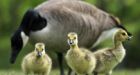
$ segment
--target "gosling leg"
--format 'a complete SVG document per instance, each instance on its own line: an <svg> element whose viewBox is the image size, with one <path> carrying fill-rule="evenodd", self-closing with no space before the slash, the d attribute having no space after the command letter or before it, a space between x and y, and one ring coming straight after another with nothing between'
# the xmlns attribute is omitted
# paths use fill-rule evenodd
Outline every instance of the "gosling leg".
<svg viewBox="0 0 140 75"><path fill-rule="evenodd" d="M76 72L72 71L72 70L69 66L68 70L68 74L66 75L77 75Z"/></svg>
<svg viewBox="0 0 140 75"><path fill-rule="evenodd" d="M112 71L110 71L105 75L111 75L112 73Z"/></svg>
<svg viewBox="0 0 140 75"><path fill-rule="evenodd" d="M93 72L93 75L98 75L98 72Z"/></svg>
<svg viewBox="0 0 140 75"><path fill-rule="evenodd" d="M72 71L71 74L72 75L78 75L76 72Z"/></svg>
<svg viewBox="0 0 140 75"><path fill-rule="evenodd" d="M49 75L49 73L45 72L44 72L40 75Z"/></svg>
<svg viewBox="0 0 140 75"><path fill-rule="evenodd" d="M66 75L64 74L63 61L63 54L58 52L57 54L59 67L60 67L60 75Z"/></svg>
<svg viewBox="0 0 140 75"><path fill-rule="evenodd" d="M27 70L23 70L24 74L25 75L29 75L29 71Z"/></svg>
<svg viewBox="0 0 140 75"><path fill-rule="evenodd" d="M25 73L24 75L29 75L29 73Z"/></svg>

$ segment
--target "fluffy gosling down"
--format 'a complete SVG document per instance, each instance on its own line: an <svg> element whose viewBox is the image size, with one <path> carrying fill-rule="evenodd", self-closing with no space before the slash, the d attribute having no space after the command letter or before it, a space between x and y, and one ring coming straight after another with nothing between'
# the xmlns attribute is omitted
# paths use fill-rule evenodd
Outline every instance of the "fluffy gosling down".
<svg viewBox="0 0 140 75"><path fill-rule="evenodd" d="M51 70L52 63L51 59L45 52L45 45L42 43L36 43L35 46L35 50L34 51L30 53L25 56L22 62L22 65L21 66L23 71L26 75L30 74L34 74L37 75L35 74L40 75L49 75L49 74Z"/></svg>
<svg viewBox="0 0 140 75"><path fill-rule="evenodd" d="M68 35L68 40L67 38L68 43L70 46L70 48L67 52L65 57L66 59L66 61L69 67L75 72L80 75L84 75L83 74L85 75L92 74L92 73L95 68L96 63L96 59L93 57L92 52L91 52L88 50L84 48L79 48L78 45L78 37L76 33L72 32L71 31Z"/></svg>
<svg viewBox="0 0 140 75"><path fill-rule="evenodd" d="M114 47L110 48L106 48L99 50L98 50L93 53L95 56L97 60L97 64L95 69L94 71L94 75L97 75L101 73L102 74L109 75L113 74L112 73L113 68L119 64L120 63L121 63L125 56L126 52L125 53L125 48L123 46L122 42L123 42L129 39L131 37L129 36L128 36L127 32L121 29L119 29L116 33L115 31L114 38Z"/></svg>

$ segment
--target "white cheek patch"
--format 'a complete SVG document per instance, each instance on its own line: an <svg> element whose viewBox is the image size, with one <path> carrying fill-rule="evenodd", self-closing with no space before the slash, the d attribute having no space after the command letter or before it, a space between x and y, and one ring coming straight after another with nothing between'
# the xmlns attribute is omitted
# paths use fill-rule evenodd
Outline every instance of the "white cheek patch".
<svg viewBox="0 0 140 75"><path fill-rule="evenodd" d="M93 45L91 48L93 48L99 44L100 43L107 39L112 38L114 37L114 33L117 31L118 31L119 28L112 28L114 29L107 30L103 32L102 33L97 40Z"/></svg>
<svg viewBox="0 0 140 75"><path fill-rule="evenodd" d="M21 36L23 43L23 47L27 44L29 37L27 36L26 35L24 32L21 32Z"/></svg>

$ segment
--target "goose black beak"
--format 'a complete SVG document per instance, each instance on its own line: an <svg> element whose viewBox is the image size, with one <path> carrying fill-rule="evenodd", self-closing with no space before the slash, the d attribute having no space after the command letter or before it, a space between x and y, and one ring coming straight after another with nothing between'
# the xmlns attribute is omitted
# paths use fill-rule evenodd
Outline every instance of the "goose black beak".
<svg viewBox="0 0 140 75"><path fill-rule="evenodd" d="M10 59L10 63L13 64L14 64L18 55L20 51L21 50L14 50L16 49L12 50L12 51Z"/></svg>

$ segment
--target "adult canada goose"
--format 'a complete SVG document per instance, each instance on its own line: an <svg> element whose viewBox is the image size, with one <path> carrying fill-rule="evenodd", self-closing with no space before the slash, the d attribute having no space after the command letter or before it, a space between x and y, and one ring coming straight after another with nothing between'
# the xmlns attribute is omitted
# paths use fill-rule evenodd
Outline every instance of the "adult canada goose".
<svg viewBox="0 0 140 75"><path fill-rule="evenodd" d="M52 50L52 51L57 53L58 57L59 64L61 69L61 75L64 75L62 62L63 52L67 52L66 51L68 48L66 41L66 36L68 32L76 32L79 36L79 40L82 40L79 42L79 46L85 47L87 48L94 47L107 38L108 38L108 33L109 35L113 32L112 31L118 29L116 28L121 28L127 31L122 25L120 25L114 17L92 5L82 1L74 0L49 0L39 5L33 9L29 9L25 14L21 23L19 27L11 38L11 46L12 50L10 60L11 63L14 63L16 59L17 56L21 50L27 43L29 39L32 44L34 44L37 42L41 42L45 43L48 48L48 50Z"/></svg>
<svg viewBox="0 0 140 75"><path fill-rule="evenodd" d="M97 63L96 67L94 71L94 75L97 75L101 73L107 75L111 75L113 68L115 67L120 63L121 63L125 56L126 52L125 53L125 48L123 46L122 42L126 41L126 40L130 39L130 38L126 31L125 31L121 29L120 29L115 33L114 38L114 47L110 48L104 48L100 50L95 51L93 54L95 55L97 62Z"/></svg>
<svg viewBox="0 0 140 75"><path fill-rule="evenodd" d="M51 71L52 63L51 59L45 52L45 45L42 43L37 43L35 46L35 50L34 51L30 53L25 56L22 62L22 66L21 64L23 72L27 75L31 74L34 73L32 74L43 75L49 75L50 71Z"/></svg>
<svg viewBox="0 0 140 75"><path fill-rule="evenodd" d="M69 33L68 34L68 43L70 46L70 48L67 52L65 57L66 59L66 61L69 67L78 74L81 75L87 75L92 74L92 73L95 68L96 64L96 60L94 56L92 55L92 51L91 53L88 49L83 48L79 48L78 45L78 35L76 33L72 32L71 32Z"/></svg>

